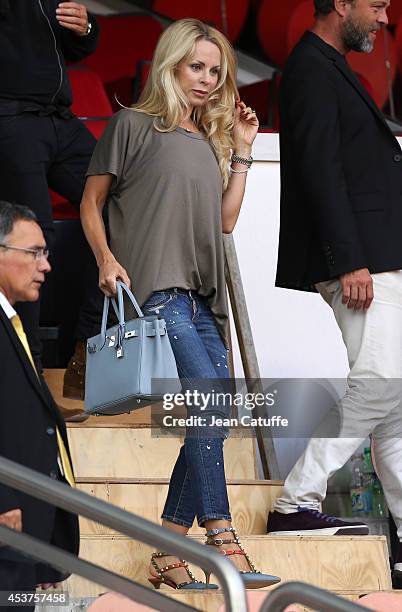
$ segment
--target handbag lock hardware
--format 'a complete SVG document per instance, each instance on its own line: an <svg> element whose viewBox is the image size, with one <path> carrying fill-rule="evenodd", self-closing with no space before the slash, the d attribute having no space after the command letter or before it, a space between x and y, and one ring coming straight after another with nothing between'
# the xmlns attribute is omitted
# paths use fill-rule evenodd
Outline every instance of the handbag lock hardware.
<svg viewBox="0 0 402 612"><path fill-rule="evenodd" d="M124 338L126 339L138 336L138 332L135 330L131 331L129 331L125 333Z"/></svg>
<svg viewBox="0 0 402 612"><path fill-rule="evenodd" d="M138 337L138 331L134 330L132 331L125 332L124 339L129 339L134 337ZM108 347L112 347L115 345L116 341L116 336L114 335L110 336L106 336L109 341Z"/></svg>

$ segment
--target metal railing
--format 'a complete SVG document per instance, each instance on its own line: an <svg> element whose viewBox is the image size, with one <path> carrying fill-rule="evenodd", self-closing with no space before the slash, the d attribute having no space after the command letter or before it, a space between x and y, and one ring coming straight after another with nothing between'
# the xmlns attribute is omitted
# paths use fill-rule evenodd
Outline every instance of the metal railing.
<svg viewBox="0 0 402 612"><path fill-rule="evenodd" d="M296 603L308 606L314 610L321 612L363 612L369 609L319 588L302 582L290 582L277 587L274 591L270 593L269 598L264 601L261 606L259 612L283 612L288 605Z"/></svg>
<svg viewBox="0 0 402 612"><path fill-rule="evenodd" d="M197 565L213 572L222 586L227 612L247 612L248 608L244 584L236 568L226 559L214 550L194 542L169 530L128 512L2 457L0 457L0 482L34 497L107 526L132 538L182 557ZM189 612L197 609L162 595L153 590L30 536L0 525L0 542L17 550L23 554L104 586L113 591L124 595L132 600L165 612ZM324 590L301 582L290 582L275 588L261 605L260 612L282 612L288 604L297 603L302 604L323 612L362 612L368 609Z"/></svg>
<svg viewBox="0 0 402 612"><path fill-rule="evenodd" d="M235 612L248 612L245 588L240 574L231 563L216 551L192 541L169 530L103 501L0 456L0 482L34 497L97 522L156 548L168 551L212 572L216 577L223 588L225 604L228 611ZM0 527L0 540L23 553L67 571L81 575L89 580L121 593L134 600L163 611L169 612L195 610L193 608L171 599L126 578L120 576L25 534L21 534L6 527Z"/></svg>

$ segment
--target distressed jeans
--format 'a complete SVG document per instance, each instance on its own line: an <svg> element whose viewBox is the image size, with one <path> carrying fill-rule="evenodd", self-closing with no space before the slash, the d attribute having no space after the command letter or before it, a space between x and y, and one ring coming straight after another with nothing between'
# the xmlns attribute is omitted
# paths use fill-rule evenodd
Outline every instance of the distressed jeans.
<svg viewBox="0 0 402 612"><path fill-rule="evenodd" d="M194 390L195 386L217 391L229 376L226 350L206 300L193 291L172 288L164 291L154 292L142 308L145 315L159 313L166 321L168 334L175 357L183 391L187 389ZM204 526L205 521L213 519L231 520L224 467L223 444L228 432L227 428L214 426L213 431L207 427L199 427L188 429L171 477L168 494L162 516L166 520L187 527L191 527L196 516L199 525ZM217 406L211 401L202 412L195 410L198 415L210 418L225 418L230 417L231 406ZM187 415L191 414L188 406Z"/></svg>

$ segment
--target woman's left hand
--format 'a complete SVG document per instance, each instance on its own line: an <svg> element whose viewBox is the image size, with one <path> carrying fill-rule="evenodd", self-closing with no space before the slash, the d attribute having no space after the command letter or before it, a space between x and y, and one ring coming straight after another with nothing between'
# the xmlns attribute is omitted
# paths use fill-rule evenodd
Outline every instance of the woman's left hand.
<svg viewBox="0 0 402 612"><path fill-rule="evenodd" d="M251 146L257 134L259 126L259 122L254 110L246 106L246 104L240 100L236 101L233 133L234 145L234 149L235 151L245 146Z"/></svg>

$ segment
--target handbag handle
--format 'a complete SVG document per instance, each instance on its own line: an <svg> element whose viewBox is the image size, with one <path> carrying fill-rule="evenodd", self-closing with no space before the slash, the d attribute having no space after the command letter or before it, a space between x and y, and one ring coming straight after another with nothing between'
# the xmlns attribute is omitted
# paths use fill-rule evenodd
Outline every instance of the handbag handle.
<svg viewBox="0 0 402 612"><path fill-rule="evenodd" d="M118 280L117 283L118 310L119 308L119 323L124 324L125 322L124 312L123 291L124 290L137 313L138 317L144 317L143 313L140 307L133 294L126 284Z"/></svg>
<svg viewBox="0 0 402 612"><path fill-rule="evenodd" d="M128 286L121 281L117 280L116 284L117 286L117 305L115 299L105 296L104 301L102 318L101 329L101 334L104 342L106 338L107 321L110 303L111 301L117 317L119 321L119 325L123 326L125 324L125 320L123 296L123 290L124 290L135 309L139 318L144 316L133 294L128 287Z"/></svg>

